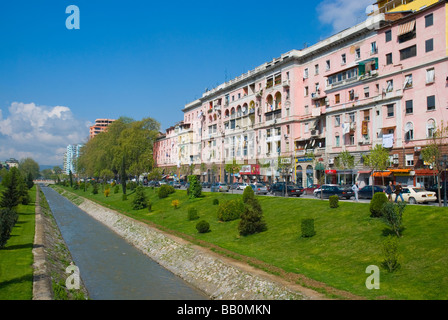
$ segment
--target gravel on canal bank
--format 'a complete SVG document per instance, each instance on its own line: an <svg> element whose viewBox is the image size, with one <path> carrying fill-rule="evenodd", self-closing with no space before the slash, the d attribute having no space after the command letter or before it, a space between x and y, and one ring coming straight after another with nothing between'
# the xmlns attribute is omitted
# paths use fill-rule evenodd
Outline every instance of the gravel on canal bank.
<svg viewBox="0 0 448 320"><path fill-rule="evenodd" d="M135 220L111 209L102 206L96 203L58 188L59 192L92 217L101 222L158 263L200 290L212 299L221 300L295 300L326 299L324 295L310 289L289 282L239 261L219 255L206 248L195 245L183 239L172 235Z"/></svg>

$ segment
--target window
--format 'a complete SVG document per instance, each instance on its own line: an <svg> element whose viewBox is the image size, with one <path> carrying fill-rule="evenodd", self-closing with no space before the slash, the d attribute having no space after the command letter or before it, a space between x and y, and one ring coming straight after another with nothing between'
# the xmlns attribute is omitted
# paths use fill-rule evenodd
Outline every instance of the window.
<svg viewBox="0 0 448 320"><path fill-rule="evenodd" d="M413 123L411 122L407 122L405 126L405 140L408 141L413 140L414 138L414 134Z"/></svg>
<svg viewBox="0 0 448 320"><path fill-rule="evenodd" d="M427 99L427 111L435 110L435 97L433 94L432 96L428 96Z"/></svg>
<svg viewBox="0 0 448 320"><path fill-rule="evenodd" d="M318 75L319 73L319 66L317 63L315 66L315 75Z"/></svg>
<svg viewBox="0 0 448 320"><path fill-rule="evenodd" d="M331 69L331 64L330 60L327 60L326 63L326 69L327 71Z"/></svg>
<svg viewBox="0 0 448 320"><path fill-rule="evenodd" d="M402 26L403 27L402 31L399 32L404 32L406 33L401 33L398 37L398 42L401 43L408 41L415 38L416 36L416 25L415 20L402 24L404 25L400 25L400 30ZM409 28L413 28L412 30Z"/></svg>
<svg viewBox="0 0 448 320"><path fill-rule="evenodd" d="M309 74L308 68L305 68L304 70L304 74L303 78L306 79L308 78Z"/></svg>
<svg viewBox="0 0 448 320"><path fill-rule="evenodd" d="M407 100L405 103L406 110L406 114L412 114L413 112L413 100Z"/></svg>
<svg viewBox="0 0 448 320"><path fill-rule="evenodd" d="M379 51L378 50L376 42L372 42L371 45L371 54L375 54Z"/></svg>
<svg viewBox="0 0 448 320"><path fill-rule="evenodd" d="M385 32L385 42L388 42L392 40L392 35L391 30L389 30Z"/></svg>
<svg viewBox="0 0 448 320"><path fill-rule="evenodd" d="M388 80L387 83L386 88L386 92L392 92L393 90L393 80Z"/></svg>
<svg viewBox="0 0 448 320"><path fill-rule="evenodd" d="M435 69L433 68L429 69L427 69L426 72L426 84L429 84L434 83L435 79Z"/></svg>
<svg viewBox="0 0 448 320"><path fill-rule="evenodd" d="M340 103L340 94L335 94L335 104L336 104Z"/></svg>
<svg viewBox="0 0 448 320"><path fill-rule="evenodd" d="M386 53L386 64L388 65L393 64L392 53L388 53L387 55Z"/></svg>
<svg viewBox="0 0 448 320"><path fill-rule="evenodd" d="M350 145L354 145L355 143L355 139L354 134L350 134L350 135L349 139L350 137L349 143Z"/></svg>
<svg viewBox="0 0 448 320"><path fill-rule="evenodd" d="M413 87L413 81L412 74L408 74L410 75L406 75L405 78L404 85L404 89L408 89Z"/></svg>
<svg viewBox="0 0 448 320"><path fill-rule="evenodd" d="M315 83L315 92L319 92L320 90L320 84L319 83Z"/></svg>
<svg viewBox="0 0 448 320"><path fill-rule="evenodd" d="M307 85L304 89L304 95L307 96L308 96L309 92L309 89Z"/></svg>
<svg viewBox="0 0 448 320"><path fill-rule="evenodd" d="M400 59L403 60L413 57L415 57L417 54L417 48L415 44L414 46L413 46L400 50Z"/></svg>
<svg viewBox="0 0 448 320"><path fill-rule="evenodd" d="M364 110L364 121L370 121L370 110Z"/></svg>
<svg viewBox="0 0 448 320"><path fill-rule="evenodd" d="M387 108L387 117L394 117L394 104L391 104L386 106Z"/></svg>
<svg viewBox="0 0 448 320"><path fill-rule="evenodd" d="M435 121L432 119L428 120L426 127L427 137L428 138L432 138L434 136L435 130Z"/></svg>
<svg viewBox="0 0 448 320"><path fill-rule="evenodd" d="M352 112L347 115L349 115L349 119L350 123L354 123L355 121L355 112Z"/></svg>
<svg viewBox="0 0 448 320"><path fill-rule="evenodd" d="M305 109L305 113L306 115L309 114L309 108L307 104L304 108Z"/></svg>
<svg viewBox="0 0 448 320"><path fill-rule="evenodd" d="M335 117L335 127L339 127L341 122L340 120L340 116L338 115L336 116Z"/></svg>
<svg viewBox="0 0 448 320"><path fill-rule="evenodd" d="M360 48L357 48L355 51L355 59L357 60L361 58L361 52Z"/></svg>
<svg viewBox="0 0 448 320"><path fill-rule="evenodd" d="M369 91L369 87L367 86L368 87L364 87L364 92L365 98L368 98L370 94Z"/></svg>
<svg viewBox="0 0 448 320"><path fill-rule="evenodd" d="M414 155L412 154L406 154L405 157L406 162L406 166L414 166Z"/></svg>
<svg viewBox="0 0 448 320"><path fill-rule="evenodd" d="M430 39L425 41L425 52L430 52L434 50L433 39Z"/></svg>
<svg viewBox="0 0 448 320"><path fill-rule="evenodd" d="M425 16L425 27L428 27L433 25L433 14L428 14L430 15Z"/></svg>
<svg viewBox="0 0 448 320"><path fill-rule="evenodd" d="M309 130L309 123L305 123L304 126L305 133L307 133Z"/></svg>
<svg viewBox="0 0 448 320"><path fill-rule="evenodd" d="M340 137L341 136L337 135L335 137L335 146L338 147L340 146Z"/></svg>
<svg viewBox="0 0 448 320"><path fill-rule="evenodd" d="M346 54L342 54L341 57L341 64L344 65L346 64Z"/></svg>

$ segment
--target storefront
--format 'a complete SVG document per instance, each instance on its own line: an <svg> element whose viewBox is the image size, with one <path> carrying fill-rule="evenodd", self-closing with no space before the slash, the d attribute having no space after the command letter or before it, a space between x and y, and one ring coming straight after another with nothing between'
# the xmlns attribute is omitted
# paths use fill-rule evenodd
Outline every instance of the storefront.
<svg viewBox="0 0 448 320"><path fill-rule="evenodd" d="M433 186L433 185L437 183L437 171L429 169L417 169L416 171L415 169L414 184L415 186L420 187L428 188Z"/></svg>
<svg viewBox="0 0 448 320"><path fill-rule="evenodd" d="M256 182L260 175L260 165L256 164L257 165L243 165L239 173L242 178L242 182L251 184Z"/></svg>
<svg viewBox="0 0 448 320"><path fill-rule="evenodd" d="M415 172L410 169L391 169L389 170L393 175L395 184L401 183L403 185L414 185L414 178Z"/></svg>
<svg viewBox="0 0 448 320"><path fill-rule="evenodd" d="M296 162L295 173L296 184L299 186L304 187L304 188L312 186L314 183L314 179L313 158L304 157L302 158L296 158L295 161Z"/></svg>

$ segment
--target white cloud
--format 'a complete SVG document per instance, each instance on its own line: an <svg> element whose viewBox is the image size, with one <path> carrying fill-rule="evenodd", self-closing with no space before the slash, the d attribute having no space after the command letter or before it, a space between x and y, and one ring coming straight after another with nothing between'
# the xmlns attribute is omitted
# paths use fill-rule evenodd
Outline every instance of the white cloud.
<svg viewBox="0 0 448 320"><path fill-rule="evenodd" d="M73 114L69 108L64 106L57 106L51 107L43 106L39 106L33 103L28 103L14 102L8 107L9 115L6 115L0 108L0 160L5 160L11 158L15 158L19 160L26 157L31 157L40 164L62 165L63 158L63 154L67 145L86 142L89 132L89 127L90 123L75 119Z"/></svg>
<svg viewBox="0 0 448 320"><path fill-rule="evenodd" d="M333 32L336 33L360 23L366 20L367 18L366 12L367 8L372 7L373 0L323 0L317 7L317 12L320 23L328 24L333 27Z"/></svg>

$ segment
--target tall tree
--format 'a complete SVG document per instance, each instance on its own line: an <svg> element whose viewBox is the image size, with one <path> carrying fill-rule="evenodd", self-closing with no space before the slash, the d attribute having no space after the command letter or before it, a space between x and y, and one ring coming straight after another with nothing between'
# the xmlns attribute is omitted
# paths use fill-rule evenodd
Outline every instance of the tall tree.
<svg viewBox="0 0 448 320"><path fill-rule="evenodd" d="M372 169L372 197L374 193L374 175L375 171L383 171L387 169L388 165L389 157L389 153L388 149L383 147L381 144L377 144L372 150L369 155L367 155L364 159L364 164L370 168Z"/></svg>
<svg viewBox="0 0 448 320"><path fill-rule="evenodd" d="M232 162L226 164L225 167L226 172L229 172L230 174L231 179L230 181L232 184L233 180L233 175L241 170L241 165L237 163L236 159L234 157L232 161ZM206 167L205 164L201 163L201 172L205 171L207 169L205 169ZM205 167L204 170L203 168L203 164L204 166ZM232 189L232 194L233 192L233 187Z"/></svg>
<svg viewBox="0 0 448 320"><path fill-rule="evenodd" d="M12 167L9 172L7 176L3 179L2 183L5 188L2 193L2 198L0 202L0 208L15 209L20 202L20 193L18 188L20 183L19 179L21 179L20 173L18 169L14 167Z"/></svg>
<svg viewBox="0 0 448 320"><path fill-rule="evenodd" d="M22 174L26 177L30 172L32 175L33 179L37 179L40 175L40 170L39 165L36 161L31 158L28 158L30 157L22 159L19 163L19 169Z"/></svg>
<svg viewBox="0 0 448 320"><path fill-rule="evenodd" d="M438 198L439 206L442 206L441 193L441 187L442 173L445 169L444 165L441 162L443 154L442 153L442 147L447 145L448 139L448 126L444 125L442 120L440 126L437 126L433 132L432 136L425 147L422 149L421 153L423 161L430 164L433 168L437 177L438 185ZM447 178L445 174L445 181Z"/></svg>

